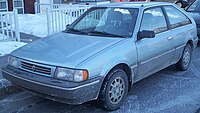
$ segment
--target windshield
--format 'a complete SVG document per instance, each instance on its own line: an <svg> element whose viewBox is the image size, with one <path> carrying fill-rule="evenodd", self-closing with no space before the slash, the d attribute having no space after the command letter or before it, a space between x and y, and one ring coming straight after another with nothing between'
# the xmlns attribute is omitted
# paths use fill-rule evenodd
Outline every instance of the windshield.
<svg viewBox="0 0 200 113"><path fill-rule="evenodd" d="M187 11L192 12L200 12L200 0L196 0L187 10Z"/></svg>
<svg viewBox="0 0 200 113"><path fill-rule="evenodd" d="M112 37L122 37L126 38L127 37L131 37L134 29L138 13L138 9L124 8L93 8L89 10L83 15L83 16L72 24L66 31L66 32L71 33L78 33L84 35L94 35Z"/></svg>

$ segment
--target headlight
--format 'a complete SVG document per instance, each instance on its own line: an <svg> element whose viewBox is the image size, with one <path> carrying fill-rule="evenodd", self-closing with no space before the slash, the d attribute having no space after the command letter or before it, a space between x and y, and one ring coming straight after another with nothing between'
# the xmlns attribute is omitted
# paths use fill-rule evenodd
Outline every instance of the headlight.
<svg viewBox="0 0 200 113"><path fill-rule="evenodd" d="M8 65L10 65L14 67L19 67L19 61L16 57L10 56L8 58Z"/></svg>
<svg viewBox="0 0 200 113"><path fill-rule="evenodd" d="M55 77L59 79L73 81L78 82L82 81L87 80L88 76L88 72L85 70L76 70L64 68L57 68L56 72Z"/></svg>

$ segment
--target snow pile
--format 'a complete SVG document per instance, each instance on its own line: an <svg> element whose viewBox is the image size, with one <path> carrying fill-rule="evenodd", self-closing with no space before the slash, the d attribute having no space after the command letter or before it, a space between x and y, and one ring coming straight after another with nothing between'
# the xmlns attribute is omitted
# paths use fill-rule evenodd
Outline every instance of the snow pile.
<svg viewBox="0 0 200 113"><path fill-rule="evenodd" d="M0 42L0 56L2 56L8 54L9 54L13 51L25 45L26 45L26 43L13 41L11 42Z"/></svg>
<svg viewBox="0 0 200 113"><path fill-rule="evenodd" d="M20 32L21 32L33 35L40 37L44 37L47 36L47 23L46 14L19 14L18 18L19 20L19 26Z"/></svg>

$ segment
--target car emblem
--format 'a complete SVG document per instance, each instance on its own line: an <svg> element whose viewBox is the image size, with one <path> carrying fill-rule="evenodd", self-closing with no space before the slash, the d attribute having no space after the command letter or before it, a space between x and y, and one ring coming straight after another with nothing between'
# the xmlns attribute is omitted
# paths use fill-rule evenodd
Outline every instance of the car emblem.
<svg viewBox="0 0 200 113"><path fill-rule="evenodd" d="M32 66L32 71L35 71L35 65Z"/></svg>

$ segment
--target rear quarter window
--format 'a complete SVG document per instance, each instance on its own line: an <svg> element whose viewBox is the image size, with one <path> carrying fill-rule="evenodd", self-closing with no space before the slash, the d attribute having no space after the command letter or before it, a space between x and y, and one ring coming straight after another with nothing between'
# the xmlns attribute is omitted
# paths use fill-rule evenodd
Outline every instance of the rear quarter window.
<svg viewBox="0 0 200 113"><path fill-rule="evenodd" d="M170 24L170 28L174 28L189 24L191 23L190 19L180 11L174 7L172 6L164 6L164 8L167 14Z"/></svg>

